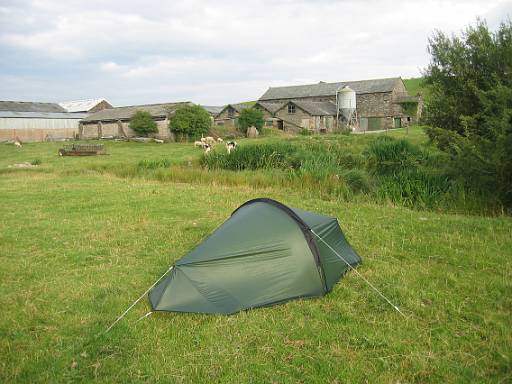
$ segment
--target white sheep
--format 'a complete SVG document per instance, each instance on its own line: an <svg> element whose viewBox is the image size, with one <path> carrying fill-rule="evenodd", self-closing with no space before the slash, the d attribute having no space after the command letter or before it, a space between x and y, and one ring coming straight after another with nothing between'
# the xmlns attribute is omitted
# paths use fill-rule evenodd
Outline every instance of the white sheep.
<svg viewBox="0 0 512 384"><path fill-rule="evenodd" d="M194 147L198 147L202 148L203 147L205 143L204 143L201 141L195 141L194 143Z"/></svg>
<svg viewBox="0 0 512 384"><path fill-rule="evenodd" d="M222 143L223 141L224 140L220 137L218 137L217 140L218 143Z"/></svg>
<svg viewBox="0 0 512 384"><path fill-rule="evenodd" d="M18 138L16 138L13 143L16 147L21 148L22 146L21 140Z"/></svg>
<svg viewBox="0 0 512 384"><path fill-rule="evenodd" d="M202 143L206 143L206 138L205 138L202 136L200 140Z"/></svg>
<svg viewBox="0 0 512 384"><path fill-rule="evenodd" d="M215 143L215 139L213 137L209 136L208 135L205 139L206 143L210 144L214 144Z"/></svg>
<svg viewBox="0 0 512 384"><path fill-rule="evenodd" d="M204 153L207 154L211 152L212 148L213 147L209 144L205 144L204 147Z"/></svg>

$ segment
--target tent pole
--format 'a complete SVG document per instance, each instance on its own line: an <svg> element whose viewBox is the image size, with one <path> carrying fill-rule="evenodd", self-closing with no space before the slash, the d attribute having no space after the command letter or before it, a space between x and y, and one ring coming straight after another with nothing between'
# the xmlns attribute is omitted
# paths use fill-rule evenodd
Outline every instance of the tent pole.
<svg viewBox="0 0 512 384"><path fill-rule="evenodd" d="M156 281L129 307L118 318L108 327L104 333L105 333L109 332L112 327L124 317L141 299L159 282L168 272L172 270L173 266L172 266Z"/></svg>
<svg viewBox="0 0 512 384"><path fill-rule="evenodd" d="M375 291L386 301L397 311L406 318L408 317L394 304L382 293L356 269L344 258L335 250L312 229L309 230L321 241L334 253L353 271L364 281Z"/></svg>

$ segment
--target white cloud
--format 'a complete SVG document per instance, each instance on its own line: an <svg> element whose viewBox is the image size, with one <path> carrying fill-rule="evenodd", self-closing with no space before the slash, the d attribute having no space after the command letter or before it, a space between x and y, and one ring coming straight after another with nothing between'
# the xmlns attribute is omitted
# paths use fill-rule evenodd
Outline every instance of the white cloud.
<svg viewBox="0 0 512 384"><path fill-rule="evenodd" d="M198 0L182 1L112 1L107 3L97 0L64 2L45 0L30 2L7 2L2 5L0 15L0 71L11 80L19 77L19 84L0 90L0 98L35 98L39 93L22 81L28 78L47 84L50 98L68 99L80 92L91 92L88 97L107 96L116 104L187 99L203 103L217 103L256 98L269 86L314 81L333 81L392 76L415 77L428 61L426 50L428 36L436 29L456 33L479 17L496 17L497 9L501 12L510 5L510 1L450 1L432 0L419 2L403 0L290 1L286 0L241 1L225 0L211 2ZM14 62L22 57L31 58L21 66ZM62 71L69 74L64 80Z"/></svg>

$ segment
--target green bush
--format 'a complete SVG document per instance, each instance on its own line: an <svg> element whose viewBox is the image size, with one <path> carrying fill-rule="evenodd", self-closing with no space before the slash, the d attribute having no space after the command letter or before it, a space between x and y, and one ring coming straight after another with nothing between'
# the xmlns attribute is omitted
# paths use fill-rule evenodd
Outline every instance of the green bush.
<svg viewBox="0 0 512 384"><path fill-rule="evenodd" d="M169 124L169 128L180 140L184 138L191 139L197 139L207 134L211 126L211 120L210 116L206 110L200 106L196 105L187 105L177 109L174 115L170 120Z"/></svg>
<svg viewBox="0 0 512 384"><path fill-rule="evenodd" d="M258 131L261 131L264 123L263 112L253 107L243 108L237 120L238 122L238 129L245 135L247 132L248 128L252 126L256 127Z"/></svg>
<svg viewBox="0 0 512 384"><path fill-rule="evenodd" d="M158 132L157 124L153 119L151 113L144 111L136 111L131 118L129 124L129 128L131 129L139 135L146 137L150 134Z"/></svg>
<svg viewBox="0 0 512 384"><path fill-rule="evenodd" d="M438 31L429 41L429 51L432 55L431 62L425 72L425 82L428 86L431 94L425 107L424 120L431 128L426 130L427 134L438 147L450 155L453 172L463 177L468 185L487 194L490 201L497 196L505 207L512 209L512 79L510 67L512 60L512 21L509 19L498 27L496 31L490 31L485 22L478 20L475 26L469 26L461 36L448 36Z"/></svg>
<svg viewBox="0 0 512 384"><path fill-rule="evenodd" d="M31 161L31 165L41 165L42 163L43 162L39 159L35 159Z"/></svg>

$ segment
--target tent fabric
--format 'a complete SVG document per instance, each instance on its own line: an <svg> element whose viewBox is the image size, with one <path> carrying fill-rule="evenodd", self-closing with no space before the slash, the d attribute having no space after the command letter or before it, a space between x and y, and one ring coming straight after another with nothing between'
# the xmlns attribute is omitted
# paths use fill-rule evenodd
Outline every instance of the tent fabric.
<svg viewBox="0 0 512 384"><path fill-rule="evenodd" d="M171 273L162 280L149 294L149 300L153 311L192 312L196 313L231 314L241 310L270 305L298 298L322 296L331 290L336 282L351 268L313 235L312 230L321 237L352 266L359 264L361 259L346 240L336 219L297 209L290 208L274 200L261 198L248 201L234 211L230 218L194 249L175 263Z"/></svg>

